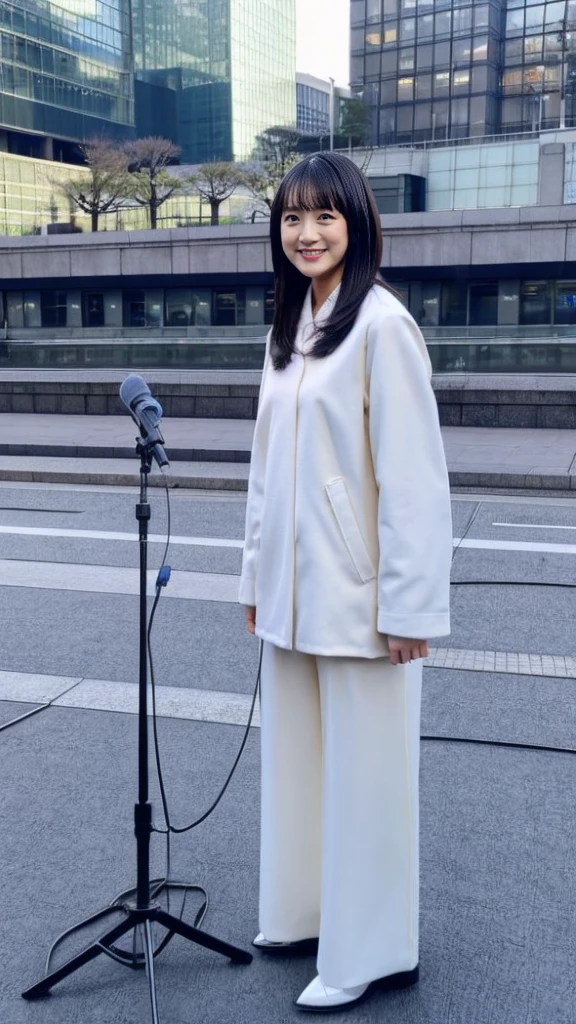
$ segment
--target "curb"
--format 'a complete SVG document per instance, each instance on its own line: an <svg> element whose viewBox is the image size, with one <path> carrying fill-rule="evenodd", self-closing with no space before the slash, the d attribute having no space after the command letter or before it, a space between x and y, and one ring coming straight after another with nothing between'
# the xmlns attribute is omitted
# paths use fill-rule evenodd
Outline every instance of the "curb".
<svg viewBox="0 0 576 1024"><path fill-rule="evenodd" d="M134 458L134 447L53 445L31 444L0 444L0 456L23 457L39 457L76 458L97 458L130 459ZM249 464L251 455L250 450L242 449L196 449L170 448L170 458L172 462L209 462Z"/></svg>
<svg viewBox="0 0 576 1024"><path fill-rule="evenodd" d="M40 470L24 470L0 469L0 481L29 482L60 484L86 484L106 486L125 486L138 487L140 483L139 473L92 473L84 471ZM170 489L189 489L246 492L248 487L247 479L224 477L205 477L198 475L184 475L174 477L166 476ZM148 486L153 487L165 487L165 478L153 474L148 477Z"/></svg>
<svg viewBox="0 0 576 1024"><path fill-rule="evenodd" d="M455 488L510 489L517 491L544 492L551 491L574 492L576 497L576 475L540 475L458 471L449 473L450 485ZM92 472L88 470L38 469L21 470L11 468L0 468L0 481L39 482L57 484L85 484L109 486L138 486L140 481L138 472ZM206 476L193 473L167 477L169 488L246 492L248 488L248 478L225 476ZM164 487L164 477L150 475L149 486Z"/></svg>
<svg viewBox="0 0 576 1024"><path fill-rule="evenodd" d="M572 475L516 473L496 473L472 471L449 471L449 479L451 487L472 487L496 489L506 489L554 491L576 491L576 476Z"/></svg>

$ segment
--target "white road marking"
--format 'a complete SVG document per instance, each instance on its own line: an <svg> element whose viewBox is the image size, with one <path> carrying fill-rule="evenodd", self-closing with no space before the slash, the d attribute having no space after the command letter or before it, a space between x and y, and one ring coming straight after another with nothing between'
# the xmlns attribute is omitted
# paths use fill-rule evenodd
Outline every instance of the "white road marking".
<svg viewBox="0 0 576 1024"><path fill-rule="evenodd" d="M139 538L137 533L72 529L5 525L0 525L0 534L55 537L74 539L91 539L98 540L138 542ZM180 536L171 536L171 545L178 545L225 548L243 548L243 540L223 538L215 538ZM166 535L151 534L148 539L151 543L166 544Z"/></svg>
<svg viewBox="0 0 576 1024"><path fill-rule="evenodd" d="M137 595L139 591L139 569L95 565L12 560L2 559L0 563L0 585L6 587L17 587L127 595ZM172 571L170 581L163 594L169 598L236 603L238 598L239 577L233 575ZM154 595L157 569L148 572L148 594Z"/></svg>
<svg viewBox="0 0 576 1024"><path fill-rule="evenodd" d="M464 539L454 538L454 547L474 549L544 553L571 555L576 555L576 545L563 544L511 541L503 541L492 539Z"/></svg>
<svg viewBox="0 0 576 1024"><path fill-rule="evenodd" d="M78 709L136 714L138 710L138 684L132 683L0 671L0 701L40 704L52 701L54 706ZM493 674L576 680L576 657L568 656L444 648L430 650L430 656L425 663L427 668L463 671L488 672ZM157 711L159 717L246 726L252 699L252 694L158 685L156 689ZM259 713L257 704L253 722L254 726L259 727Z"/></svg>
<svg viewBox="0 0 576 1024"><path fill-rule="evenodd" d="M109 531L82 530L59 528L0 525L0 534L75 539L92 539L97 540L138 542L138 535L134 533ZM493 539L457 538L453 540L454 546L472 549L546 552L561 554L576 554L576 545L571 545L548 543L505 541ZM174 535L171 539L171 545L178 545L201 547L226 548L242 550L244 541L239 539L180 536ZM154 534L149 537L151 543L162 544L166 543L166 536ZM572 529L576 527L541 527L546 528ZM523 524L500 524L496 523L492 525L525 525ZM72 589L85 589L75 587Z"/></svg>
<svg viewBox="0 0 576 1024"><path fill-rule="evenodd" d="M558 525L515 523L495 522L491 524L494 526L511 528L534 529L561 530L576 530L576 525Z"/></svg>

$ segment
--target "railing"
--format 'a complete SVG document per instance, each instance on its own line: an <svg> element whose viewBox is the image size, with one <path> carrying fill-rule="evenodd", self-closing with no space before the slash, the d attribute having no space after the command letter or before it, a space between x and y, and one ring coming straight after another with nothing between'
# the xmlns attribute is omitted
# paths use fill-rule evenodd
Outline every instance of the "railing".
<svg viewBox="0 0 576 1024"><path fill-rule="evenodd" d="M114 342L103 339L72 341L57 339L26 343L0 340L0 368L15 369L179 369L184 370L261 369L264 355L264 337L248 338L230 338L166 339L157 337L147 339L121 339ZM559 326L545 329L532 327L512 328L497 327L483 328L423 328L435 372L466 373L576 373L576 332L574 327Z"/></svg>

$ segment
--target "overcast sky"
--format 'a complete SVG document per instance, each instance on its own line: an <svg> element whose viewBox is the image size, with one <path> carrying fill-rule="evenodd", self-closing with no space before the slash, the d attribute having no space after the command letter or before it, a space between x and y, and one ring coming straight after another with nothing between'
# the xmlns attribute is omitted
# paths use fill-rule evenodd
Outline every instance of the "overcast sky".
<svg viewBox="0 0 576 1024"><path fill-rule="evenodd" d="M338 85L348 86L349 80L349 0L297 0L297 27L298 35L297 70L325 79L334 77Z"/></svg>

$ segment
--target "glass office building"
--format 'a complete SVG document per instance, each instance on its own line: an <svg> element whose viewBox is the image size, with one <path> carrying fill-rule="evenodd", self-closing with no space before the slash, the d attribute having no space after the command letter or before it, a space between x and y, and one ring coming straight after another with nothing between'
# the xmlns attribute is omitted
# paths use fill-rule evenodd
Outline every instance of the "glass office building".
<svg viewBox="0 0 576 1024"><path fill-rule="evenodd" d="M297 75L297 127L302 133L318 134L328 132L330 127L330 83L315 79L306 75Z"/></svg>
<svg viewBox="0 0 576 1024"><path fill-rule="evenodd" d="M0 149L23 155L61 158L67 154L58 151L59 142L76 141L103 133L111 137L125 137L133 131L134 111L129 0L0 0Z"/></svg>
<svg viewBox="0 0 576 1024"><path fill-rule="evenodd" d="M373 110L373 143L380 145L529 131L575 124L574 91L576 75L576 0L541 2L534 0L351 0L351 86Z"/></svg>
<svg viewBox="0 0 576 1024"><path fill-rule="evenodd" d="M185 163L198 163L215 160L247 160L253 156L258 135L268 127L294 124L296 116L295 76L296 50L295 0L133 0L133 18L136 77L136 114L138 134L168 134L182 149L181 161Z"/></svg>

